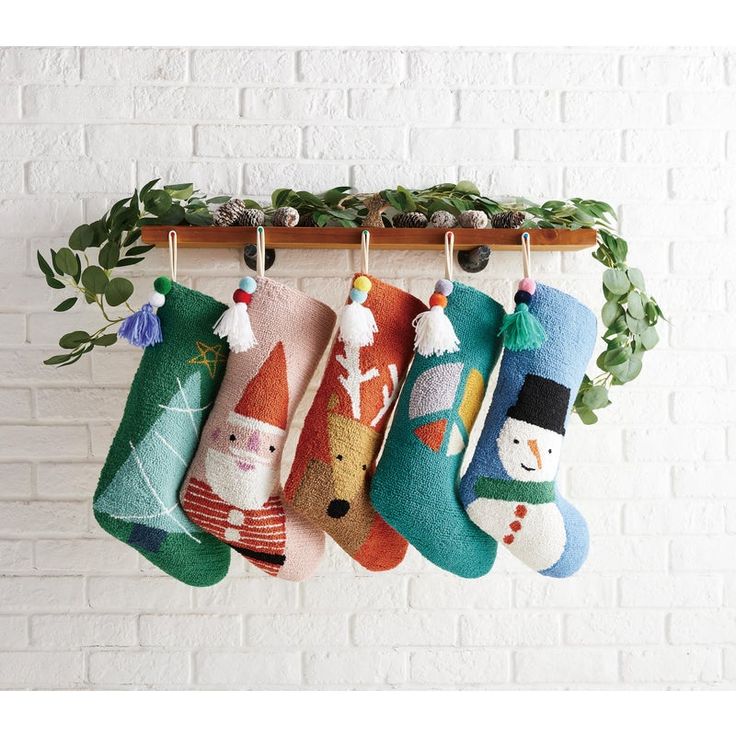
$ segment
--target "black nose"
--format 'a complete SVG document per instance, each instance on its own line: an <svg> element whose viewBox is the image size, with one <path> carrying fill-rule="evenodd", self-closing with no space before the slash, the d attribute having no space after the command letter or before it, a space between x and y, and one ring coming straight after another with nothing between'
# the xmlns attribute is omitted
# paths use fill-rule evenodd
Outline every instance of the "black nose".
<svg viewBox="0 0 736 736"><path fill-rule="evenodd" d="M333 499L329 504L327 508L327 515L336 519L341 518L347 514L350 508L350 504L348 501L340 499Z"/></svg>

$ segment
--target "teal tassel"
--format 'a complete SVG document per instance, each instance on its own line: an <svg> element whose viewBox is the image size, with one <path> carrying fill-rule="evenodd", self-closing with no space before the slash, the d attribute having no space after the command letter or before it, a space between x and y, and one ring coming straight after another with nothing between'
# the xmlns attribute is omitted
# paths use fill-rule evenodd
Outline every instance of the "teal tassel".
<svg viewBox="0 0 736 736"><path fill-rule="evenodd" d="M498 334L503 336L504 345L507 350L516 351L539 348L546 339L546 334L537 317L530 312L527 303L518 303L513 314L508 314L504 317L502 326Z"/></svg>

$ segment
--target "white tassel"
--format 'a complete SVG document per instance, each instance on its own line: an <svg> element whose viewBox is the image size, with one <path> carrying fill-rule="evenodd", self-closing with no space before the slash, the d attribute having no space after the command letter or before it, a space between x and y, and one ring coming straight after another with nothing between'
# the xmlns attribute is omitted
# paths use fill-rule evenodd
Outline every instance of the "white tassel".
<svg viewBox="0 0 736 736"><path fill-rule="evenodd" d="M222 338L227 338L230 350L235 353L244 352L258 344L252 329L247 303L235 302L222 314L213 327L214 334Z"/></svg>
<svg viewBox="0 0 736 736"><path fill-rule="evenodd" d="M374 317L370 309L355 301L351 301L342 308L340 318L339 338L347 345L355 347L365 347L373 344L373 336L378 330Z"/></svg>
<svg viewBox="0 0 736 736"><path fill-rule="evenodd" d="M416 352L425 357L434 356L440 356L446 353L459 352L460 344L450 320L445 313L444 308L440 306L432 306L429 310L417 316L412 323L415 329L415 340L414 345Z"/></svg>

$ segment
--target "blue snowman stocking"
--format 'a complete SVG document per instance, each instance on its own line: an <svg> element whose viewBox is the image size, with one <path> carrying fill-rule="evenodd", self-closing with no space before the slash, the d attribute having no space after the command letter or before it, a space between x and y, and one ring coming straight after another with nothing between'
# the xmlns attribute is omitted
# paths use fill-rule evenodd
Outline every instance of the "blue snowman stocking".
<svg viewBox="0 0 736 736"><path fill-rule="evenodd" d="M586 522L578 510L559 495L555 481L568 417L596 340L596 318L589 309L567 294L525 278L521 282L515 298L517 308L503 328L506 346L492 403L472 461L461 483L460 494L468 515L481 528L528 566L546 576L567 577L578 570L588 554L588 531Z"/></svg>

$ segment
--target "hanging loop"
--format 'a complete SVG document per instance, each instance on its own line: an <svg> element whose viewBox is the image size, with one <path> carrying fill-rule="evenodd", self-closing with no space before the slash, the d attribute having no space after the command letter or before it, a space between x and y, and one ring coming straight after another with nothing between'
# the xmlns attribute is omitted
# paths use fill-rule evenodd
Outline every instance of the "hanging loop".
<svg viewBox="0 0 736 736"><path fill-rule="evenodd" d="M529 232L524 232L521 237L523 268L523 274L524 278L531 278L531 240Z"/></svg>
<svg viewBox="0 0 736 736"><path fill-rule="evenodd" d="M256 272L258 277L264 277L265 273L265 253L266 249L265 242L265 228L259 225L256 229Z"/></svg>
<svg viewBox="0 0 736 736"><path fill-rule="evenodd" d="M168 234L168 247L171 279L173 282L177 282L178 252L178 237L175 230L170 230Z"/></svg>
<svg viewBox="0 0 736 736"><path fill-rule="evenodd" d="M361 273L365 274L369 273L370 232L365 228L361 233Z"/></svg>
<svg viewBox="0 0 736 736"><path fill-rule="evenodd" d="M454 247L455 239L454 232L448 230L445 234L444 244L445 266L445 279L452 281L453 279L454 257Z"/></svg>

